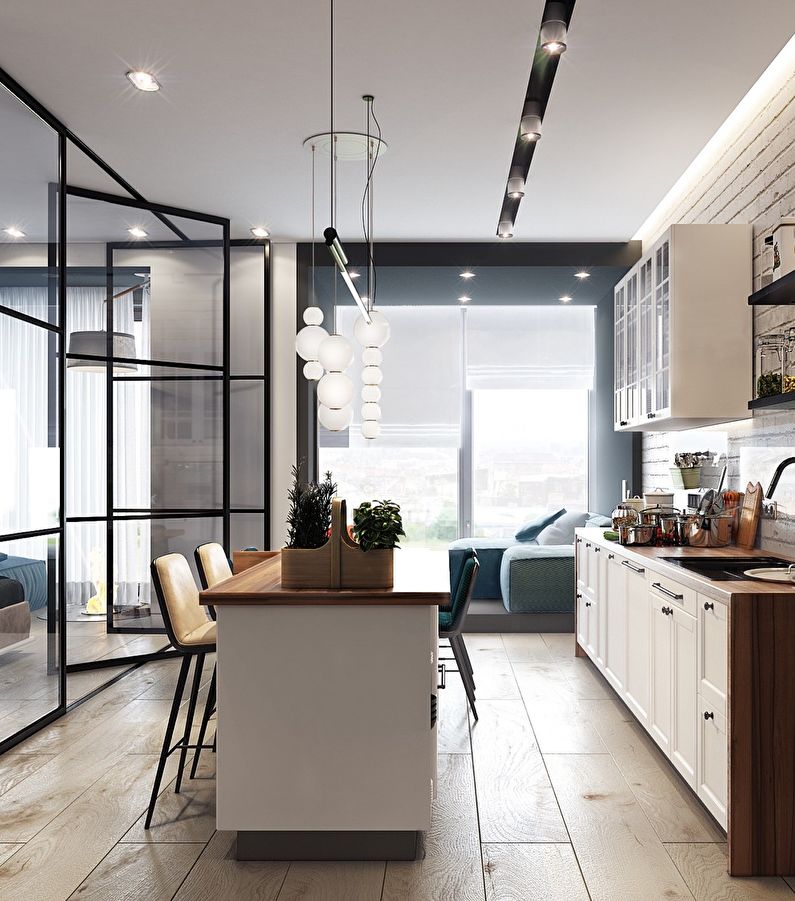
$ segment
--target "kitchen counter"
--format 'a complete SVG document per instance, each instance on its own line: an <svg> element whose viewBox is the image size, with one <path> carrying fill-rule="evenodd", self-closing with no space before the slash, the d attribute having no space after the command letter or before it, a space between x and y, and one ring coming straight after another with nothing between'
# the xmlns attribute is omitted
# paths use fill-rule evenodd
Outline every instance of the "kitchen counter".
<svg viewBox="0 0 795 901"><path fill-rule="evenodd" d="M399 551L395 555L395 588L387 590L355 589L299 590L281 588L279 556L272 557L201 593L201 602L215 606L217 618L217 829L237 832L236 857L243 860L414 860L420 847L419 834L429 829L436 782L436 727L438 712L438 605L450 602L446 553Z"/></svg>
<svg viewBox="0 0 795 901"><path fill-rule="evenodd" d="M685 558L707 558L724 557L728 559L752 557L775 557L795 563L795 557L753 549L746 549L733 546L721 548L661 547L637 547L625 546L605 538L602 529L577 529L577 536L603 547L613 549L627 559L634 561L650 570L673 579L684 586L725 603L736 595L785 595L795 597L795 582L790 589L786 585L749 579L745 580L716 581L665 561L664 557Z"/></svg>

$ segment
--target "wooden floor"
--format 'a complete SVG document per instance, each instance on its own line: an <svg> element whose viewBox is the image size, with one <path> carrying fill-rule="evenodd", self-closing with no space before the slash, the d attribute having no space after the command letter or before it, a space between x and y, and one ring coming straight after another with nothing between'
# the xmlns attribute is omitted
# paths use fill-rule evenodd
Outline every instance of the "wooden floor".
<svg viewBox="0 0 795 901"><path fill-rule="evenodd" d="M433 827L425 839L424 859L411 863L236 863L230 856L233 835L214 831L214 755L206 753L199 774L178 797L170 784L162 792L152 830L143 831L143 817L176 674L173 662L150 664L133 672L0 759L0 898L12 901L134 901L220 901L224 899L268 901L425 901L630 901L794 898L795 879L730 879L725 872L725 837L587 660L573 658L570 634L469 635L467 641L475 670L480 721L469 719L458 677L450 676L440 711L439 792Z"/></svg>

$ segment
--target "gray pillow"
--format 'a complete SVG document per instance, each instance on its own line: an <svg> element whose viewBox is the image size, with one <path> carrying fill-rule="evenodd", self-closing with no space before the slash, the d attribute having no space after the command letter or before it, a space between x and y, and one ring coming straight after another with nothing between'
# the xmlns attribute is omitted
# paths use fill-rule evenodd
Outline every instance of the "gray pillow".
<svg viewBox="0 0 795 901"><path fill-rule="evenodd" d="M542 531L557 520L566 513L565 507L553 513L544 514L524 524L515 534L516 540L522 542L530 541L537 538Z"/></svg>
<svg viewBox="0 0 795 901"><path fill-rule="evenodd" d="M573 545L575 536L575 529L584 527L588 516L587 512L572 511L565 514L538 535L538 543L543 546L560 545Z"/></svg>
<svg viewBox="0 0 795 901"><path fill-rule="evenodd" d="M588 513L585 525L587 527L612 528L612 518L598 513Z"/></svg>

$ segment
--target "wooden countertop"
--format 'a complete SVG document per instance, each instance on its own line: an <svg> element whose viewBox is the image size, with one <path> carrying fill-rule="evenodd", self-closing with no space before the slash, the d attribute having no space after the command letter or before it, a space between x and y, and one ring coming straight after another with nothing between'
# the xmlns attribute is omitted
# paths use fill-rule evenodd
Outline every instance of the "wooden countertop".
<svg viewBox="0 0 795 901"><path fill-rule="evenodd" d="M733 596L746 595L778 595L791 596L795 602L795 582L791 588L780 584L748 579L742 580L715 581L661 559L665 557L683 558L712 557L738 558L749 557L775 557L795 563L795 558L785 554L754 549L750 550L733 546L720 548L662 547L630 547L605 539L602 528L584 528L576 530L577 536L605 548L610 548L623 557L652 571L668 577L700 593L727 603Z"/></svg>
<svg viewBox="0 0 795 901"><path fill-rule="evenodd" d="M207 605L219 606L228 605L312 605L362 606L405 605L432 605L445 606L450 603L447 551L413 550L396 550L395 555L395 583L393 589L285 589L281 587L281 557L277 555L238 574L200 593L200 603Z"/></svg>

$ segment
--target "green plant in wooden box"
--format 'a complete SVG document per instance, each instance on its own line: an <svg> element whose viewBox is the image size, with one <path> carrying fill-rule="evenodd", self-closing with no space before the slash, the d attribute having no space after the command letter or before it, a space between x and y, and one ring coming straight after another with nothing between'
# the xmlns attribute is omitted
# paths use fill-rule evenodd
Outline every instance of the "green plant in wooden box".
<svg viewBox="0 0 795 901"><path fill-rule="evenodd" d="M300 475L300 464L292 467L292 484L287 496L290 504L287 521L288 529L287 548L306 549L319 548L328 541L331 524L332 501L337 489L330 472L326 473L323 482L303 482Z"/></svg>
<svg viewBox="0 0 795 901"><path fill-rule="evenodd" d="M354 537L363 551L378 549L391 549L398 546L400 537L405 535L399 505L390 500L363 502L354 511L352 532Z"/></svg>

